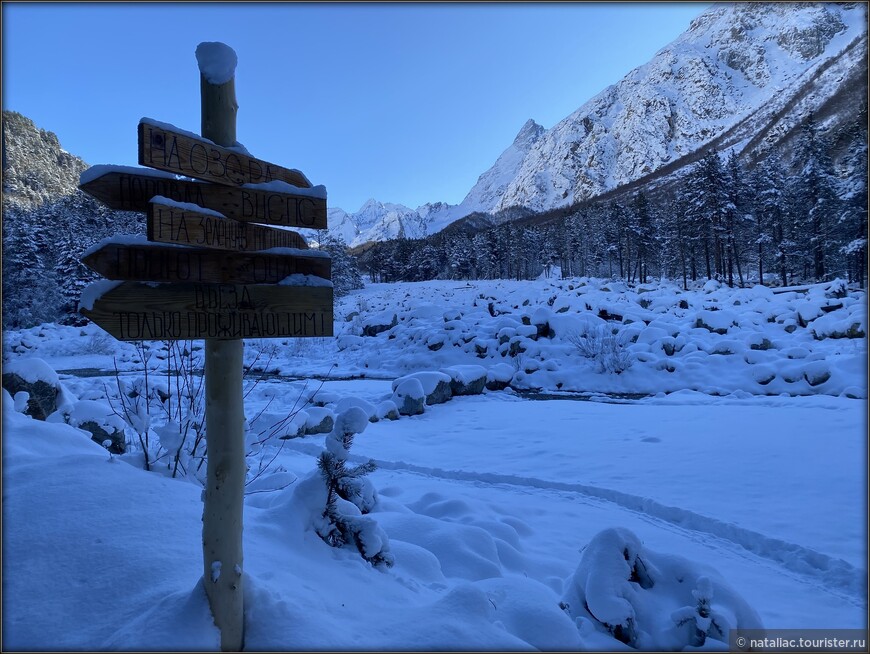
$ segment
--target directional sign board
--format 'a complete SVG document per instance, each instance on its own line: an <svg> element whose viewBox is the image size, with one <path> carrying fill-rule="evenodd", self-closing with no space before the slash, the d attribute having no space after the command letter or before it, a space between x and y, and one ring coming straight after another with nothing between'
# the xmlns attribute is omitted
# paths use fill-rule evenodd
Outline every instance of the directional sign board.
<svg viewBox="0 0 870 654"><path fill-rule="evenodd" d="M191 134L175 131L170 126L144 119L138 125L139 164L180 175L231 186L266 183L279 180L300 188L307 188L312 185L300 171L288 169L260 160L232 149L219 146L210 141Z"/></svg>
<svg viewBox="0 0 870 654"><path fill-rule="evenodd" d="M233 253L210 249L150 244L108 243L83 258L83 263L109 280L123 280L134 281L263 284L276 284L293 274L312 275L325 279L330 277L331 259L318 252L300 251L296 254L267 252Z"/></svg>
<svg viewBox="0 0 870 654"><path fill-rule="evenodd" d="M320 337L333 336L333 290L331 286L307 286L212 284L149 284L133 282L122 282L96 299L90 309L82 307L80 312L121 341L160 340Z"/></svg>
<svg viewBox="0 0 870 654"><path fill-rule="evenodd" d="M242 252L262 250L278 247L304 249L308 248L307 242L297 233L289 230L282 230L229 220L204 211L190 209L159 201L154 201L148 206L147 225L148 241L204 247Z"/></svg>
<svg viewBox="0 0 870 654"><path fill-rule="evenodd" d="M106 173L94 177L79 186L82 191L103 202L112 209L130 211L147 212L149 200L156 196L162 196L178 202L191 203L220 213L229 218L244 222L253 222L273 225L322 229L327 226L327 206L325 198L245 187L236 187L208 184L197 181L180 180L171 175L141 169L144 174L112 171L108 168Z"/></svg>

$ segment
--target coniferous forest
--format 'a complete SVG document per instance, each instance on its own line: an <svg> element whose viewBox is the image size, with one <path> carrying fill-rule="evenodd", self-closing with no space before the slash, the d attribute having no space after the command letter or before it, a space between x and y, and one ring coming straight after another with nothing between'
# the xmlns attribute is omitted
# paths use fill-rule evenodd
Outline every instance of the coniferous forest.
<svg viewBox="0 0 870 654"><path fill-rule="evenodd" d="M398 239L375 244L357 253L361 269L374 281L383 282L437 279L530 279L545 275L617 277L634 284L663 276L687 287L693 281L715 279L734 287L760 283L778 286L839 278L866 285L867 205L867 138L866 108L855 122L835 134L822 134L812 116L803 124L789 157L774 152L751 164L732 153L724 156L711 149L678 181L606 200L596 200L477 230L456 225L422 240Z"/></svg>

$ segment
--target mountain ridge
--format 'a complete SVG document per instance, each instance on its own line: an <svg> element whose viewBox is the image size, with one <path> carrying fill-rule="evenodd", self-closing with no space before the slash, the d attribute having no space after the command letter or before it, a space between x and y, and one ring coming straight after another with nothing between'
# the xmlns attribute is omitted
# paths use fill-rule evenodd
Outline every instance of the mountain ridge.
<svg viewBox="0 0 870 654"><path fill-rule="evenodd" d="M513 142L481 176L460 205L441 205L437 222L429 219L425 204L415 212L405 206L404 220L426 236L471 213L496 213L516 206L542 212L631 188L683 172L712 146L723 152L731 148L754 161L788 141L809 113L817 113L822 120L835 125L844 118L831 108L838 97L845 117L855 112L866 91L867 50L866 5L859 3L827 4L731 3L714 5L693 20L685 33L659 50L653 58L604 89L550 129L533 129L534 121L527 121ZM371 222L372 213L348 241L352 246L399 232ZM532 138L522 139L524 131L530 131ZM353 223L355 214L342 213ZM406 229L403 235L418 238Z"/></svg>

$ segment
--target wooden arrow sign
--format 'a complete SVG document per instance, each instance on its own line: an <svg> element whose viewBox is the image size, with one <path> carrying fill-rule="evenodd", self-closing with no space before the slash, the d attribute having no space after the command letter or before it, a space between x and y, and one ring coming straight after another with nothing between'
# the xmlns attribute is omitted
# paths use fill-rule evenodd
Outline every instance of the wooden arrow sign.
<svg viewBox="0 0 870 654"><path fill-rule="evenodd" d="M284 226L323 229L327 227L327 207L325 199L311 196L250 188L207 184L202 182L179 180L173 176L160 173L149 175L152 171L142 169L145 174L112 171L108 171L87 181L79 186L81 190L116 210L147 212L149 200L156 196L163 196L178 202L192 203L220 213L234 220Z"/></svg>
<svg viewBox="0 0 870 654"><path fill-rule="evenodd" d="M333 290L331 286L233 285L201 284L148 284L133 282L122 282L95 300L91 308L81 308L80 312L116 338L123 341L154 340L179 340L213 338L219 339L321 337L333 335Z"/></svg>
<svg viewBox="0 0 870 654"><path fill-rule="evenodd" d="M281 230L247 223L243 223L216 216L207 212L187 209L159 201L149 203L147 218L147 236L149 241L245 252L264 250L277 247L301 249L307 249L308 245L298 233L288 230Z"/></svg>
<svg viewBox="0 0 870 654"><path fill-rule="evenodd" d="M167 125L142 119L138 126L138 164L181 175L232 186L239 186L245 184L259 184L279 180L301 188L307 188L312 185L300 171L281 167L225 147L221 147L210 141L191 134L173 130Z"/></svg>
<svg viewBox="0 0 870 654"><path fill-rule="evenodd" d="M82 259L83 263L109 280L165 282L180 282L252 284L276 284L293 274L311 275L328 280L330 276L331 259L316 252L310 256L259 252L245 253L231 253L218 250L150 244L107 243Z"/></svg>

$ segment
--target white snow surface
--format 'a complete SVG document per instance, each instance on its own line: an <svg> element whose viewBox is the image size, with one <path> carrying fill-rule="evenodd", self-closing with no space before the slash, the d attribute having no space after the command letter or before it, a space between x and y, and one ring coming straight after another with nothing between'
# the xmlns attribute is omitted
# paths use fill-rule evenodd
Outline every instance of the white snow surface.
<svg viewBox="0 0 870 654"><path fill-rule="evenodd" d="M195 54L200 72L211 85L220 85L229 81L234 77L238 59L234 50L229 46L220 42L202 42L196 47Z"/></svg>
<svg viewBox="0 0 870 654"><path fill-rule="evenodd" d="M325 185L319 185L308 188L297 187L281 180L273 180L270 182L265 182L257 184L249 183L242 185L242 188L248 188L261 191L266 191L288 193L322 199L326 199L327 194Z"/></svg>
<svg viewBox="0 0 870 654"><path fill-rule="evenodd" d="M669 650L688 646L685 630L677 626L705 596L725 628L864 628L867 618L866 389L866 297L861 290L830 298L828 284L779 293L763 288L682 290L665 281L631 287L604 279L372 285L336 301L336 338L248 341L245 361L270 373L256 384L247 377L245 407L251 429L245 442L258 443L245 499L244 569L247 650L624 650L597 621L635 616L640 649ZM4 482L3 649L216 650L220 645L203 589L200 485L145 470L129 431L130 452L113 456L70 425L32 420L3 392ZM99 328L50 325L4 333L4 370L40 357L80 402L83 415L111 417L106 392L118 404L113 365L133 388L143 376L140 350L101 335ZM315 460L335 436L300 433L331 415L357 434L346 461L349 467L374 459L379 469L365 477L373 489L361 537L368 549L388 546L394 567L375 570L353 547L331 548L312 529L326 498ZM395 380L406 375L418 398L443 369L467 378L510 381L512 387L425 407L423 415L386 420ZM564 335L603 324L615 330L636 361L622 374L599 372ZM146 347L151 379L164 379L169 360L159 342ZM379 314L397 315L397 325L374 337L360 336L366 322ZM151 426L172 447L179 428L155 412ZM652 585L629 579L625 566L640 559ZM270 474L254 476L262 460L270 462ZM832 325L814 333L814 324L828 317ZM541 320L553 334L538 337ZM621 319L599 319L600 309ZM344 500L341 511L360 511Z"/></svg>
<svg viewBox="0 0 870 654"><path fill-rule="evenodd" d="M198 181L189 179L168 172L147 168L120 165L98 164L90 167L81 173L80 177L79 184L82 185L99 178L107 174L116 173L146 176L168 179L183 179L186 181Z"/></svg>
<svg viewBox="0 0 870 654"><path fill-rule="evenodd" d="M333 285L331 281L317 276L298 273L294 273L282 279L278 284L284 286L297 286L320 287L332 287Z"/></svg>
<svg viewBox="0 0 870 654"><path fill-rule="evenodd" d="M218 144L194 132L184 130L170 123L161 121L148 117L141 117L139 123L141 124L150 125L159 129L172 132L194 139L217 146Z"/></svg>
<svg viewBox="0 0 870 654"><path fill-rule="evenodd" d="M101 279L93 282L86 287L82 292L79 303L80 308L91 310L95 302L106 293L123 283L122 281L105 280Z"/></svg>
<svg viewBox="0 0 870 654"><path fill-rule="evenodd" d="M148 240L147 236L138 234L116 234L100 240L82 253L81 258L83 259L109 245L154 246L173 248L189 248L189 246L170 243L162 243L156 244Z"/></svg>
<svg viewBox="0 0 870 654"><path fill-rule="evenodd" d="M152 202L186 211L190 211L199 213L223 219L227 219L225 215L219 212L191 203L176 201L166 197L157 195L151 198L150 202Z"/></svg>
<svg viewBox="0 0 870 654"><path fill-rule="evenodd" d="M15 374L25 381L31 384L41 380L51 386L57 386L59 382L57 374L53 368L46 362L42 359L34 357L29 357L4 363L3 368L3 374Z"/></svg>

